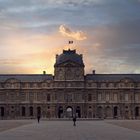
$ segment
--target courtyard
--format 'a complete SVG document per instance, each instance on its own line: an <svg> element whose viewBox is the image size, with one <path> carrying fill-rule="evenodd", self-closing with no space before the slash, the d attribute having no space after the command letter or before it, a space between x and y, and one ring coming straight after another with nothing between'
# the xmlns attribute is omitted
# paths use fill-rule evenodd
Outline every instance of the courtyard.
<svg viewBox="0 0 140 140"><path fill-rule="evenodd" d="M54 120L47 121L45 120L41 120L40 123L37 123L37 120L1 120L0 123L0 140L52 140L139 140L140 138L140 121L138 120L105 120L81 121L77 121L75 127L73 126L73 122L70 120L60 120L62 121Z"/></svg>

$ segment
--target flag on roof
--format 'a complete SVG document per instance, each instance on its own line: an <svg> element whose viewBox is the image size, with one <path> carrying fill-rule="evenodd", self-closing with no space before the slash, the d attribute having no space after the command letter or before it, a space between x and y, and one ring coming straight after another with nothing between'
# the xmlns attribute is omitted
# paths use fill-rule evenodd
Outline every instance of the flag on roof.
<svg viewBox="0 0 140 140"><path fill-rule="evenodd" d="M69 44L73 44L73 41L69 41Z"/></svg>

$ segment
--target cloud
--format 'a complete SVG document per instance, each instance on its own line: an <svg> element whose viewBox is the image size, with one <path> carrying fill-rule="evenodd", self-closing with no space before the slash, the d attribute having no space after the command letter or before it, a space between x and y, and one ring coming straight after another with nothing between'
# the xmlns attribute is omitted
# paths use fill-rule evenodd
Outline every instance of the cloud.
<svg viewBox="0 0 140 140"><path fill-rule="evenodd" d="M78 31L74 32L70 29L64 25L62 25L59 27L59 31L63 36L72 38L76 40L83 40L87 39L87 37L82 31Z"/></svg>

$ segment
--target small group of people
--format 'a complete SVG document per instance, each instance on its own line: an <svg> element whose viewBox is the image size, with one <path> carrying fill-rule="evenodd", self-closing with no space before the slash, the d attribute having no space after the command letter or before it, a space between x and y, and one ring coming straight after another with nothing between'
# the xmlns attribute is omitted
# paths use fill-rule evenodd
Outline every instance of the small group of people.
<svg viewBox="0 0 140 140"><path fill-rule="evenodd" d="M76 116L73 116L73 126L76 126ZM40 119L41 117L38 113L37 118L38 124L40 121Z"/></svg>

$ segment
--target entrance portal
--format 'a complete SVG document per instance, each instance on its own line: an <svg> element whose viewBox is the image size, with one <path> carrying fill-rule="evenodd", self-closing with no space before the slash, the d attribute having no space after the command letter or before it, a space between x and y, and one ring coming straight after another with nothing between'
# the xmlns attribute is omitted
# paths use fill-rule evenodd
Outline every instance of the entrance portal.
<svg viewBox="0 0 140 140"><path fill-rule="evenodd" d="M1 116L2 117L4 117L5 112L4 107L2 107L0 108Z"/></svg>
<svg viewBox="0 0 140 140"><path fill-rule="evenodd" d="M136 107L135 110L135 117L138 117L139 115L139 107Z"/></svg>
<svg viewBox="0 0 140 140"><path fill-rule="evenodd" d="M41 116L41 107L37 107L37 115Z"/></svg>
<svg viewBox="0 0 140 140"><path fill-rule="evenodd" d="M63 118L63 107L61 105L58 110L58 118Z"/></svg>
<svg viewBox="0 0 140 140"><path fill-rule="evenodd" d="M80 108L81 107L77 106L76 111L76 117L81 118L81 113Z"/></svg>
<svg viewBox="0 0 140 140"><path fill-rule="evenodd" d="M73 116L73 111L72 107L67 107L66 112L66 117L68 118L72 118Z"/></svg>
<svg viewBox="0 0 140 140"><path fill-rule="evenodd" d="M118 115L118 107L116 105L114 108L114 115L113 115L115 119Z"/></svg>

